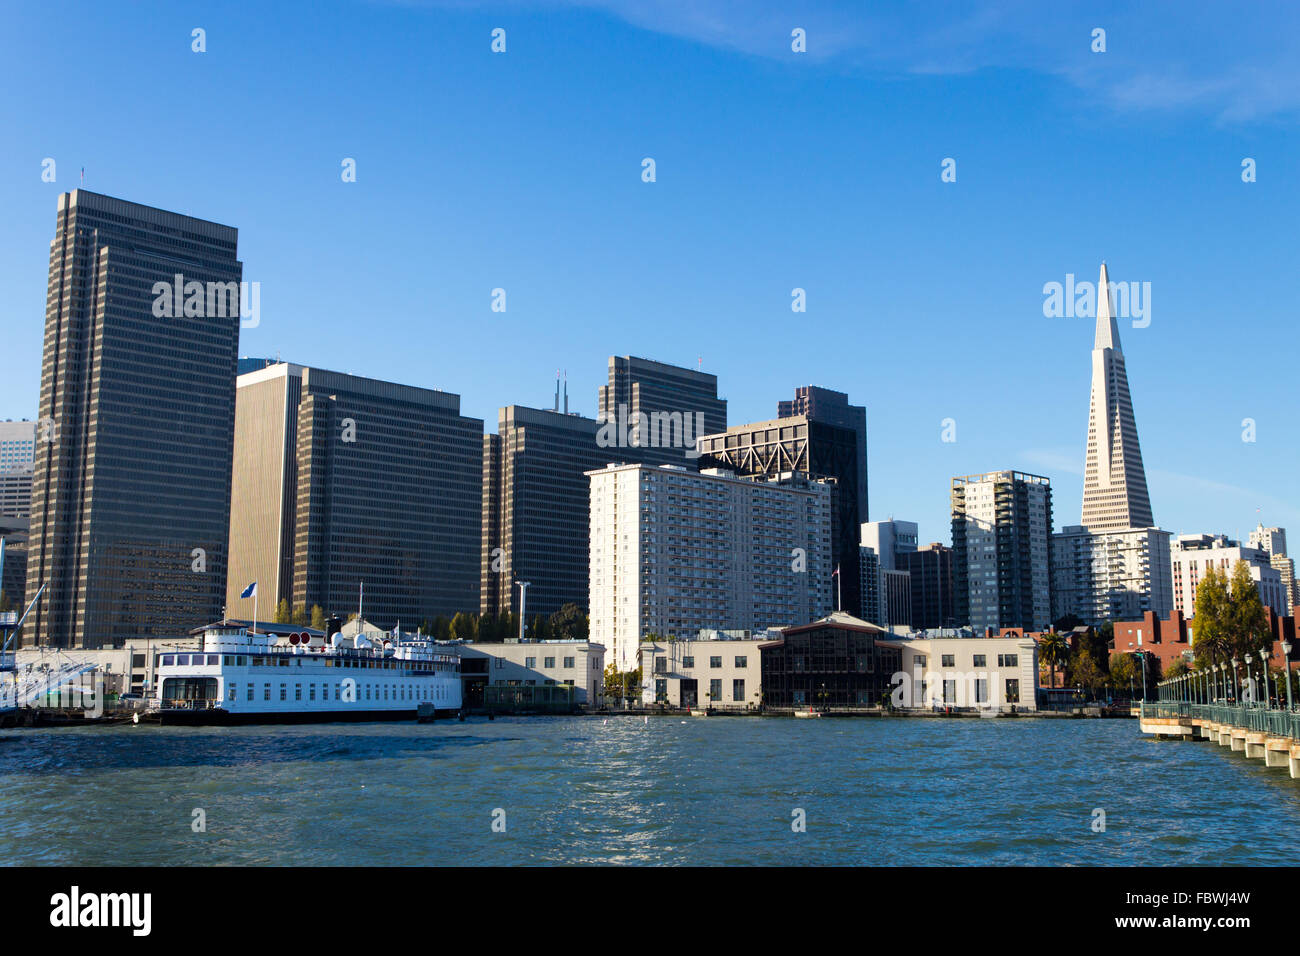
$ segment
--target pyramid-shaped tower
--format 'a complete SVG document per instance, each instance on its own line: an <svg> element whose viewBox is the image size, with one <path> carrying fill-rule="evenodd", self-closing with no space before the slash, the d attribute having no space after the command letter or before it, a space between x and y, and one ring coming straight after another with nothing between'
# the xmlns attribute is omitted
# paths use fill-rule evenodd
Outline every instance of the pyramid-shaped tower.
<svg viewBox="0 0 1300 956"><path fill-rule="evenodd" d="M1107 267L1102 263L1097 292L1097 318L1094 348L1092 352L1092 380L1081 525L1094 533L1134 528L1146 528L1154 525L1126 372L1110 291Z"/></svg>

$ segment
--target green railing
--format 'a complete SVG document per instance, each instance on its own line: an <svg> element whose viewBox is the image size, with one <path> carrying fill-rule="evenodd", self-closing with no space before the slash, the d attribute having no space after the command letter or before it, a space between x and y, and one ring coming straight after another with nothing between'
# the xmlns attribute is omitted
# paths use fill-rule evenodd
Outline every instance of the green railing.
<svg viewBox="0 0 1300 956"><path fill-rule="evenodd" d="M1171 718L1204 719L1260 733L1300 740L1300 713L1255 705L1200 704L1176 701L1144 702L1141 706L1141 718Z"/></svg>

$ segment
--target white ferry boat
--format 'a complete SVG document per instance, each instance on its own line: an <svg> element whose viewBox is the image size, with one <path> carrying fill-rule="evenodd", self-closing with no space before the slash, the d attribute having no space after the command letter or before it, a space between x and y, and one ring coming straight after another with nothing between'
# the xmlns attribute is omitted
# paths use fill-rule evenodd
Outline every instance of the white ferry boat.
<svg viewBox="0 0 1300 956"><path fill-rule="evenodd" d="M253 631L239 623L224 621L203 628L201 650L157 652L154 706L163 723L192 724L394 720L457 713L462 709L462 689L458 655L439 650L439 645L428 637L396 635L379 641L362 635L347 637L278 626L278 632Z"/></svg>

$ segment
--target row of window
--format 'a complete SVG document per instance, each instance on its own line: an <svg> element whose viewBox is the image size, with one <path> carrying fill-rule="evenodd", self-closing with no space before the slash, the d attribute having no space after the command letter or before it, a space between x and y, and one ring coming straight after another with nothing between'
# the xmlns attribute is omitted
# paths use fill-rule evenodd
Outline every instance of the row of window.
<svg viewBox="0 0 1300 956"><path fill-rule="evenodd" d="M667 673L668 658L661 656L656 656L654 667L656 673ZM682 656L681 669L693 669L695 665L695 656ZM709 667L715 669L723 667L723 656L710 656L709 661ZM747 667L747 655L741 655L734 658L734 667L743 669Z"/></svg>
<svg viewBox="0 0 1300 956"><path fill-rule="evenodd" d="M354 689L356 701L426 701L443 699L445 687L441 686L432 688L426 684L417 685L396 683L376 686L372 685L358 686ZM331 701L331 685L333 689L333 701L343 702L343 681L334 684L322 683L306 683L307 702ZM227 688L227 699L233 703L238 700L239 684L231 680ZM246 685L245 700L252 703L256 698L256 684L250 681ZM278 700L284 702L288 700L289 684L278 683ZM272 701L272 683L262 683L262 701ZM304 685L296 682L293 686L294 701L303 701Z"/></svg>

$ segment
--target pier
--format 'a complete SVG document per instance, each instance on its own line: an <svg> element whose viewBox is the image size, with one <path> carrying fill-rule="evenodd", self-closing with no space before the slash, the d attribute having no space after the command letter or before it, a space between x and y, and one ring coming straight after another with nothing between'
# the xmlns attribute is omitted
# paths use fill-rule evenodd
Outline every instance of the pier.
<svg viewBox="0 0 1300 956"><path fill-rule="evenodd" d="M1300 712L1249 703L1201 703L1185 701L1154 701L1141 704L1140 731L1161 738L1177 738L1185 740L1207 740L1243 753L1247 758L1263 760L1268 767L1287 768L1292 779L1300 779Z"/></svg>

